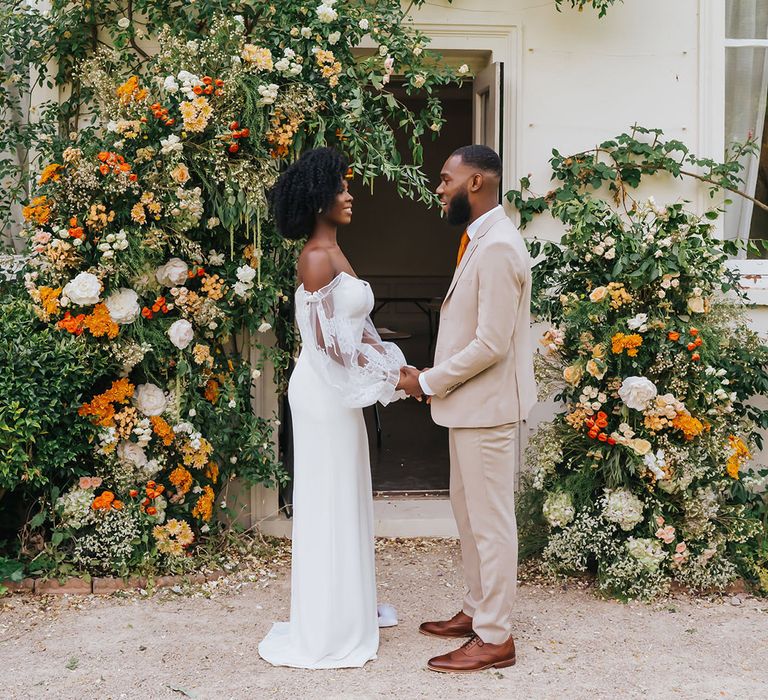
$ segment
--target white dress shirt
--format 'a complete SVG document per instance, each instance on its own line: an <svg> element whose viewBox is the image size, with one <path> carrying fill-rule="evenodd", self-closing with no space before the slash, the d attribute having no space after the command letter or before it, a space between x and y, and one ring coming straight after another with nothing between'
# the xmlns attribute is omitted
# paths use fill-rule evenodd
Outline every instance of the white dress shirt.
<svg viewBox="0 0 768 700"><path fill-rule="evenodd" d="M498 205L480 216L469 224L466 229L467 234L470 241L471 242L473 238L485 220L497 210L502 209L502 205ZM420 385L424 394L430 396L434 395L435 392L430 388L426 380L423 371L418 378Z"/></svg>

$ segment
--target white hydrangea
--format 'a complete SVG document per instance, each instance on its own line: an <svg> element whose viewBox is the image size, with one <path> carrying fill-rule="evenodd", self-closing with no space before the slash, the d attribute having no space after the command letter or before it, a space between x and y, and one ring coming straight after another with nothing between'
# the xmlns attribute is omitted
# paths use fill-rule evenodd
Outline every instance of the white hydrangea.
<svg viewBox="0 0 768 700"><path fill-rule="evenodd" d="M632 530L635 526L643 520L643 515L644 503L628 490L624 488L617 489L605 489L605 494L603 512L603 516L611 522L617 523L623 530L628 531Z"/></svg>
<svg viewBox="0 0 768 700"><path fill-rule="evenodd" d="M650 572L655 572L667 555L663 550L659 541L651 538L639 538L629 537L625 544L627 550L632 557L642 564L645 569Z"/></svg>
<svg viewBox="0 0 768 700"><path fill-rule="evenodd" d="M563 527L573 520L575 512L571 495L568 492L558 491L549 494L543 505L543 515L552 527Z"/></svg>

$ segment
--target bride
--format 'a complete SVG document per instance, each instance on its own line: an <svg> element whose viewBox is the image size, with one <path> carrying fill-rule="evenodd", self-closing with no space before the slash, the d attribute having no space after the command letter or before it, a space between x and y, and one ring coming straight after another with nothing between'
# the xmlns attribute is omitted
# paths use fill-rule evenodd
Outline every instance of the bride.
<svg viewBox="0 0 768 700"><path fill-rule="evenodd" d="M406 395L398 389L405 360L398 346L382 342L368 316L375 300L368 282L358 279L336 241L337 226L351 223L352 199L346 178L348 161L336 150L321 148L308 151L279 178L270 201L279 232L290 239L309 237L298 259L298 288L295 295L296 316L303 347L291 377L288 393L293 422L294 450L293 531L290 622L275 623L259 646L259 655L271 664L307 668L359 667L376 657L379 640L376 598L372 493L367 435L361 408L379 401L384 405Z"/></svg>

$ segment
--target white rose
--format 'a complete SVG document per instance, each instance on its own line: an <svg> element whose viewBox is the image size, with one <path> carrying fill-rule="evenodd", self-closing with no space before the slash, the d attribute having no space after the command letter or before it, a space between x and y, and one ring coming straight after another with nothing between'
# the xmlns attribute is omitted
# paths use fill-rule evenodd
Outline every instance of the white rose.
<svg viewBox="0 0 768 700"><path fill-rule="evenodd" d="M140 412L146 416L159 416L167 409L167 399L162 389L156 385L151 383L137 385L133 398L133 404Z"/></svg>
<svg viewBox="0 0 768 700"><path fill-rule="evenodd" d="M337 44L341 37L341 33L337 31L330 34L329 33L328 40L329 44L333 45Z"/></svg>
<svg viewBox="0 0 768 700"><path fill-rule="evenodd" d="M139 317L141 309L138 300L138 294L133 290L129 288L121 288L113 293L104 301L111 317L117 324L124 325L131 324Z"/></svg>
<svg viewBox="0 0 768 700"><path fill-rule="evenodd" d="M138 467L144 467L147 465L148 461L143 449L136 443L128 441L122 441L117 448L117 455L121 462L128 464L132 464Z"/></svg>
<svg viewBox="0 0 768 700"><path fill-rule="evenodd" d="M254 279L256 275L256 270L249 265L244 265L239 267L236 272L237 279L245 283L251 283Z"/></svg>
<svg viewBox="0 0 768 700"><path fill-rule="evenodd" d="M627 324L629 329L636 330L647 330L642 327L647 323L648 318L647 314L642 313L638 313L632 318L628 320Z"/></svg>
<svg viewBox="0 0 768 700"><path fill-rule="evenodd" d="M365 31L368 30L369 26L369 21L366 19L361 19L358 24L359 28Z"/></svg>
<svg viewBox="0 0 768 700"><path fill-rule="evenodd" d="M413 82L414 87L419 88L423 87L426 81L426 77L421 74L419 74L415 76L414 75Z"/></svg>
<svg viewBox="0 0 768 700"><path fill-rule="evenodd" d="M338 12L330 6L325 4L322 4L316 8L316 13L318 18L320 22L325 23L330 23L334 21L338 18Z"/></svg>
<svg viewBox="0 0 768 700"><path fill-rule="evenodd" d="M630 408L640 411L645 410L649 403L656 398L658 391L654 383L644 377L630 376L623 381L618 393L624 404Z"/></svg>
<svg viewBox="0 0 768 700"><path fill-rule="evenodd" d="M130 25L130 19L127 17L122 17L117 23L118 26L123 29L127 29Z"/></svg>
<svg viewBox="0 0 768 700"><path fill-rule="evenodd" d="M161 285L169 287L183 285L187 278L188 266L184 261L178 258L172 258L156 270L156 279Z"/></svg>
<svg viewBox="0 0 768 700"><path fill-rule="evenodd" d="M180 319L175 321L168 330L168 335L172 343L179 349L184 349L190 344L194 337L194 333L192 325L186 319Z"/></svg>
<svg viewBox="0 0 768 700"><path fill-rule="evenodd" d="M468 73L470 69L469 68L467 64L463 64L459 67L458 71L460 75L464 75Z"/></svg>
<svg viewBox="0 0 768 700"><path fill-rule="evenodd" d="M310 38L312 34L311 28L307 27L302 27L300 31L301 36L306 39Z"/></svg>
<svg viewBox="0 0 768 700"><path fill-rule="evenodd" d="M81 272L76 277L66 284L63 290L63 294L73 303L81 306L95 304L100 301L101 287L101 282L97 276L88 272Z"/></svg>
<svg viewBox="0 0 768 700"><path fill-rule="evenodd" d="M273 327L268 322L264 321L265 322L262 322L258 329L259 332L263 333L268 331Z"/></svg>

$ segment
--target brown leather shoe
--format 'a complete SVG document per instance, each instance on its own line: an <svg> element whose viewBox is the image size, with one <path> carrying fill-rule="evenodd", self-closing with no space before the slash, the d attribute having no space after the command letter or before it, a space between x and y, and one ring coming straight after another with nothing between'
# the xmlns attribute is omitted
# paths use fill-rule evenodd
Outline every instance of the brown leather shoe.
<svg viewBox="0 0 768 700"><path fill-rule="evenodd" d="M449 620L445 621L435 621L425 622L420 625L419 629L422 634L447 638L457 638L471 636L474 634L472 627L472 617L468 616L462 610Z"/></svg>
<svg viewBox="0 0 768 700"><path fill-rule="evenodd" d="M447 654L430 659L427 666L430 670L447 673L466 673L493 668L504 668L514 665L516 661L514 640L512 636L505 642L501 644L484 643L479 637L474 636L459 648Z"/></svg>

